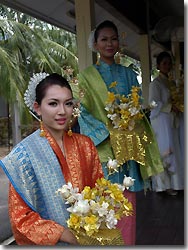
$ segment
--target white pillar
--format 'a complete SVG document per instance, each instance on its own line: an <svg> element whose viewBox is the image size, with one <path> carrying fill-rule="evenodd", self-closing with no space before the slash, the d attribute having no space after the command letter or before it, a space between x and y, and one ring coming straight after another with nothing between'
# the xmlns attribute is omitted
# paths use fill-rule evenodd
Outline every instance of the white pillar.
<svg viewBox="0 0 188 250"><path fill-rule="evenodd" d="M94 0L75 0L76 23L77 42L78 52L78 60L79 68L80 72L82 70L93 63L93 54L91 50L89 49L88 44L88 39L91 31L94 27L95 21L94 22L95 13L94 4Z"/></svg>

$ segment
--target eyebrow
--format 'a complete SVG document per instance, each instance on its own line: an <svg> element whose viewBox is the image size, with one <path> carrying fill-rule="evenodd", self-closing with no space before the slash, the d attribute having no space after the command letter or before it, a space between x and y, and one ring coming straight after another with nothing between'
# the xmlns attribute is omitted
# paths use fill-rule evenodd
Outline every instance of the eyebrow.
<svg viewBox="0 0 188 250"><path fill-rule="evenodd" d="M109 37L108 35L101 35L101 37ZM110 37L117 37L117 35L115 34L111 36Z"/></svg>
<svg viewBox="0 0 188 250"><path fill-rule="evenodd" d="M50 98L50 99L47 100L50 101L57 101L58 103L59 99L54 98ZM68 98L70 99L66 99L65 101L73 101L73 98Z"/></svg>

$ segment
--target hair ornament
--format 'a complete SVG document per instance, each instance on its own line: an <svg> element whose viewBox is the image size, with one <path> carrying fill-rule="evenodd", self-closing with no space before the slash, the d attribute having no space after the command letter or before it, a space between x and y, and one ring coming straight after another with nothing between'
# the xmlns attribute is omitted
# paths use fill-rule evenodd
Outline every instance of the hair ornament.
<svg viewBox="0 0 188 250"><path fill-rule="evenodd" d="M72 114L74 118L79 117L80 117L81 111L79 107L74 107L73 110Z"/></svg>
<svg viewBox="0 0 188 250"><path fill-rule="evenodd" d="M33 105L36 99L36 87L42 80L46 78L49 74L44 72L40 72L40 73L33 74L33 75L30 79L27 90L25 92L24 97L24 101L27 107L33 112L34 112Z"/></svg>
<svg viewBox="0 0 188 250"><path fill-rule="evenodd" d="M95 40L94 37L95 31L97 29L92 30L89 36L88 41L88 46L93 52L97 52L97 50L95 50L94 45Z"/></svg>

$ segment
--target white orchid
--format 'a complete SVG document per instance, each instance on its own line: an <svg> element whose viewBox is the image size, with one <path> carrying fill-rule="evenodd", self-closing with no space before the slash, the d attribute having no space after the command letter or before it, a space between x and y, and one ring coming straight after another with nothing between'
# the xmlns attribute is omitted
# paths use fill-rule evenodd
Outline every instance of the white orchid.
<svg viewBox="0 0 188 250"><path fill-rule="evenodd" d="M90 204L89 206L88 200L80 200L76 202L75 202L73 207L70 207L66 210L75 214L82 215L84 215L88 213L90 209Z"/></svg>
<svg viewBox="0 0 188 250"><path fill-rule="evenodd" d="M67 198L65 203L68 204L74 204L76 200L77 201L82 199L82 195L79 193L73 193Z"/></svg>
<svg viewBox="0 0 188 250"><path fill-rule="evenodd" d="M74 107L73 110L72 114L74 118L75 117L76 119L76 117L80 117L81 111L78 107Z"/></svg>
<svg viewBox="0 0 188 250"><path fill-rule="evenodd" d="M128 124L128 127L131 132L134 128L135 126L135 121L134 120L130 120Z"/></svg>
<svg viewBox="0 0 188 250"><path fill-rule="evenodd" d="M133 187L135 179L132 178L128 176L128 178L125 174L124 177L123 184L128 190L132 185Z"/></svg>
<svg viewBox="0 0 188 250"><path fill-rule="evenodd" d="M59 188L57 191L57 193L61 192L61 194L62 198L67 199L70 195L70 190L66 188L68 187L61 187L63 188Z"/></svg>
<svg viewBox="0 0 188 250"><path fill-rule="evenodd" d="M108 214L108 210L106 209L110 206L109 205L107 202L103 202L99 209L98 208L98 213L100 217L102 217Z"/></svg>
<svg viewBox="0 0 188 250"><path fill-rule="evenodd" d="M107 116L110 120L115 121L113 120L117 119L117 114L108 114Z"/></svg>
<svg viewBox="0 0 188 250"><path fill-rule="evenodd" d="M115 228L117 224L118 220L115 218L115 214L114 210L111 209L106 217L106 224L109 229Z"/></svg>
<svg viewBox="0 0 188 250"><path fill-rule="evenodd" d="M117 172L119 171L117 170L119 166L118 167L118 163L116 159L112 159L110 157L107 163L107 167L110 173Z"/></svg>
<svg viewBox="0 0 188 250"><path fill-rule="evenodd" d="M113 113L114 111L114 105L110 104L107 104L105 108L106 111Z"/></svg>
<svg viewBox="0 0 188 250"><path fill-rule="evenodd" d="M134 116L140 112L136 107L132 107L127 110L131 113L131 116Z"/></svg>
<svg viewBox="0 0 188 250"><path fill-rule="evenodd" d="M153 100L150 104L150 108L154 108L158 106L158 104Z"/></svg>
<svg viewBox="0 0 188 250"><path fill-rule="evenodd" d="M66 200L66 204L74 203L77 199L78 201L78 198L80 194L78 193L79 189L77 188L73 188L72 184L69 181L68 183L64 185L56 191L56 194L60 193L62 197L62 198Z"/></svg>
<svg viewBox="0 0 188 250"><path fill-rule="evenodd" d="M125 190L125 186L120 184L118 184L118 188L123 192Z"/></svg>
<svg viewBox="0 0 188 250"><path fill-rule="evenodd" d="M121 103L119 106L120 109L125 110L128 108L129 104L130 103Z"/></svg>

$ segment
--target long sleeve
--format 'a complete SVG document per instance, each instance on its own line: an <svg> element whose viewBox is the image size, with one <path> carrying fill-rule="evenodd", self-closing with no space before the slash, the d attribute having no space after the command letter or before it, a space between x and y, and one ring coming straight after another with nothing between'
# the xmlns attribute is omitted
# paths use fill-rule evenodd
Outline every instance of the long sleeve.
<svg viewBox="0 0 188 250"><path fill-rule="evenodd" d="M151 115L151 119L158 116L160 112L169 113L171 112L172 105L168 100L168 93L165 87L160 82L155 80L156 81L151 82L149 88L149 102L150 104L153 100L154 101L158 104L157 105L156 107L152 109Z"/></svg>
<svg viewBox="0 0 188 250"><path fill-rule="evenodd" d="M39 214L30 209L15 190L10 183L9 192L9 214L13 233L15 238L18 245L54 245L58 242L61 235L65 228L53 221L42 219Z"/></svg>

